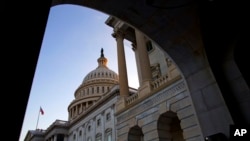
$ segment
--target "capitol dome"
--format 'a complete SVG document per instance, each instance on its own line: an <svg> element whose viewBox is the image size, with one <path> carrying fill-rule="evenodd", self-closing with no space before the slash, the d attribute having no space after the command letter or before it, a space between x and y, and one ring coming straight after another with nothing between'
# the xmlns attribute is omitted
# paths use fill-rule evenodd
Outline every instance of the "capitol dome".
<svg viewBox="0 0 250 141"><path fill-rule="evenodd" d="M105 57L103 53L103 49L101 49L101 54L99 58L97 60L98 64L97 68L88 73L84 78L81 85L80 84L79 88L76 90L76 94L78 90L79 92L79 89L86 91L87 88L92 87L92 89L93 89L94 86L101 86L103 87L108 85L109 87L107 88L109 88L113 85L118 84L118 74L115 72L111 70L107 67L107 62L109 61ZM96 94L97 94L97 89L96 91L94 87L94 90L92 90L91 91ZM77 98L78 97L75 93L75 97ZM99 90L98 93L99 94L100 94ZM88 92L86 93L90 93L92 92ZM98 89L100 88L95 88ZM88 89L87 91L89 91Z"/></svg>
<svg viewBox="0 0 250 141"><path fill-rule="evenodd" d="M108 62L107 58L105 58L103 53L103 49L101 49L101 54L99 58L97 60L98 64L97 68L88 73L84 78L82 82L79 87L75 90L74 96L75 98L70 104L68 107L69 115L69 120L72 120L79 116L80 114L85 112L87 110L93 105L110 91L114 86L118 85L118 74L107 67L107 62Z"/></svg>
<svg viewBox="0 0 250 141"><path fill-rule="evenodd" d="M107 67L107 64L108 60L104 57L103 50L102 49L101 54L100 58L96 61L98 61L98 67L94 70L88 73L83 80L82 84L85 84L98 81L100 82L101 81L109 81L118 82L118 77L117 73L111 70Z"/></svg>

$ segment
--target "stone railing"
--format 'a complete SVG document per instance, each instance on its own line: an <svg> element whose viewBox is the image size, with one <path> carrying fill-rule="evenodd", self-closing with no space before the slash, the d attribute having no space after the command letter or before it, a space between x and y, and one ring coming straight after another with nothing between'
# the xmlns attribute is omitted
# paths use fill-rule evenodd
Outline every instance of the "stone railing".
<svg viewBox="0 0 250 141"><path fill-rule="evenodd" d="M163 85L169 81L168 78L168 77L169 76L165 75L163 76L162 76L159 78L151 82L152 88L153 90Z"/></svg>
<svg viewBox="0 0 250 141"><path fill-rule="evenodd" d="M159 78L151 82L151 88L152 86L151 92L153 92L153 91L161 86L165 85L166 83L170 81L167 75L163 75L165 76L162 76ZM140 91L126 98L126 105L129 105L136 101L145 95L146 94L142 94L140 97Z"/></svg>
<svg viewBox="0 0 250 141"><path fill-rule="evenodd" d="M126 99L126 104L128 105L132 103L138 99L139 97L139 93L136 93L130 96Z"/></svg>

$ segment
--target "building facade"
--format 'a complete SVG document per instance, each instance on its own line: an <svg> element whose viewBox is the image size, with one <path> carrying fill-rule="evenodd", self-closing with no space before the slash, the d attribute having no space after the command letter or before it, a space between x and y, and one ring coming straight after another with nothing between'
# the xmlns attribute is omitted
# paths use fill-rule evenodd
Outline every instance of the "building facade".
<svg viewBox="0 0 250 141"><path fill-rule="evenodd" d="M100 58L97 59L98 63L98 67L85 76L81 85L76 90L74 94L75 98L68 106L68 113L69 111L68 121L64 121L56 120L50 127L39 134L40 139L46 141L123 141L127 140L132 141L145 141L150 140L154 141L163 140L184 141L202 140L204 139L190 95L185 82L173 61L165 52L161 50L157 44L152 41L139 31L111 16L106 20L106 24L115 29L112 35L117 40L118 67L118 74L107 68L107 58L104 57L103 49L102 48ZM131 42L131 47L135 53L138 75L139 85L139 89L130 88L128 85L125 55L123 42L125 39ZM24 141L29 141L38 139L37 135L29 131ZM33 138L29 138L31 133Z"/></svg>
<svg viewBox="0 0 250 141"><path fill-rule="evenodd" d="M135 55L140 85L137 93L131 96L127 95L125 90L120 92L121 97L118 101L116 107L116 115L117 121L116 125L117 135L117 140L122 141L126 140L133 141L137 140L154 141L164 140L165 141L171 140L175 141L194 140L203 140L203 136L201 130L188 89L185 82L173 61L168 55L161 50L157 44L152 41L139 31L135 29L118 19L111 16L106 20L106 24L110 26L114 29L113 37L116 37L118 51L118 55L123 56L122 51L119 52L119 48L123 48L122 41L125 39L129 40L132 44ZM125 64L122 60L118 60L118 65L119 67ZM120 82L120 86L125 84Z"/></svg>

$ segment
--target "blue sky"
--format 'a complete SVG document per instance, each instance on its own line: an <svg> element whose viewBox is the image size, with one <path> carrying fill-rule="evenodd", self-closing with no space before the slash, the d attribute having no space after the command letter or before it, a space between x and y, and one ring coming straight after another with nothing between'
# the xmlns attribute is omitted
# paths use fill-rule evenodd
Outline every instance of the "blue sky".
<svg viewBox="0 0 250 141"><path fill-rule="evenodd" d="M100 56L100 51L103 47L105 56L108 60L108 67L112 70L118 73L116 40L110 35L113 33L113 29L104 23L109 16L99 11L98 11L85 7L73 5L60 5L51 7L46 28L40 53L35 73L28 103L19 140L19 141L23 141L28 130L35 130L36 128L40 105L45 113L39 116L38 129L45 129L57 119L66 120L68 119L68 114L67 107L74 98L73 96L76 89L82 82L85 75L96 68L98 64L97 60ZM131 43L125 40L124 42L125 48L129 86L134 88L138 88L138 80L135 62L135 58L134 53L131 48Z"/></svg>

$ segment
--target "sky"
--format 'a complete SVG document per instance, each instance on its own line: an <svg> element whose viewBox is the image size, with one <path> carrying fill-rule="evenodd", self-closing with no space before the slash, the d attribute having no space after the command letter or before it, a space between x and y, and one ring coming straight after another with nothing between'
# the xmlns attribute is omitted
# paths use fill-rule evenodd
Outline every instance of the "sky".
<svg viewBox="0 0 250 141"><path fill-rule="evenodd" d="M108 61L107 66L118 74L116 40L110 35L114 32L112 28L105 24L108 15L104 13L86 7L74 5L70 5L60 5L51 7L46 27L38 60L26 109L19 141L23 141L28 131L29 130L42 129L46 129L57 119L64 120L68 120L68 114L67 107L74 98L74 92L82 82L84 78L88 73L96 68L98 64L97 60L100 56L101 47L104 49L104 54ZM131 48L131 43L125 40L124 41L124 46L126 58L129 86L135 88L139 87L134 54ZM40 111L40 106L44 112L43 116Z"/></svg>

